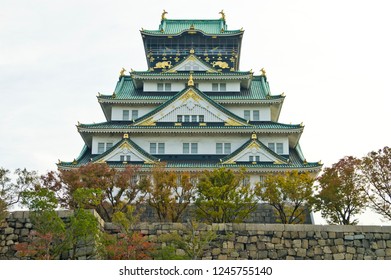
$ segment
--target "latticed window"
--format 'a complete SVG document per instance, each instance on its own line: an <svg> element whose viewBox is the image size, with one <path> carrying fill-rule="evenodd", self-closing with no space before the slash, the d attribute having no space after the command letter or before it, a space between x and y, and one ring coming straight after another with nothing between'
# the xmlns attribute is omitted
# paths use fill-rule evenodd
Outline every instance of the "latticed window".
<svg viewBox="0 0 391 280"><path fill-rule="evenodd" d="M259 110L254 110L253 113L253 120L255 121L259 121L260 119L260 114Z"/></svg>
<svg viewBox="0 0 391 280"><path fill-rule="evenodd" d="M250 115L251 111L249 110L244 110L244 119L249 120L250 120Z"/></svg>
<svg viewBox="0 0 391 280"><path fill-rule="evenodd" d="M138 110L132 110L132 119L134 120L138 118Z"/></svg>
<svg viewBox="0 0 391 280"><path fill-rule="evenodd" d="M105 149L105 143L99 142L98 145L98 152L99 154L104 153Z"/></svg>
<svg viewBox="0 0 391 280"><path fill-rule="evenodd" d="M123 120L129 120L129 110L123 110L122 112L123 114L122 113Z"/></svg>
<svg viewBox="0 0 391 280"><path fill-rule="evenodd" d="M276 143L276 153L279 154L283 154L283 143Z"/></svg>

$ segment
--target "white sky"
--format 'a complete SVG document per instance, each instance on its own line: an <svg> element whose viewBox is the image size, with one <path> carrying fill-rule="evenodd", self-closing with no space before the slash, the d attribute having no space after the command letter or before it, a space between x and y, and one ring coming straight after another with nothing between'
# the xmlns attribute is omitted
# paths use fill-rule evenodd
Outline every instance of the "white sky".
<svg viewBox="0 0 391 280"><path fill-rule="evenodd" d="M106 121L96 98L97 93L108 94L113 92L121 68L140 70L147 70L140 29L157 29L163 8L168 11L167 19L196 18L216 19L221 16L217 13L224 9L229 29L245 28L241 56L241 70L253 70L258 75L262 66L266 69L269 83L273 94L287 93L280 118L281 123L304 123L305 129L300 141L302 149L308 161L322 160L326 167L349 155L359 157L390 144L390 100L389 77L391 73L390 4L385 0L362 1L358 0L330 1L304 0L218 1L202 0L194 1L172 0L168 1L90 0L0 0L0 162L0 166L11 170L25 167L42 173L56 168L55 164L58 159L70 161L78 155L84 143L75 127L76 122L87 123ZM377 224L382 222L376 216L369 214L359 218L362 224Z"/></svg>

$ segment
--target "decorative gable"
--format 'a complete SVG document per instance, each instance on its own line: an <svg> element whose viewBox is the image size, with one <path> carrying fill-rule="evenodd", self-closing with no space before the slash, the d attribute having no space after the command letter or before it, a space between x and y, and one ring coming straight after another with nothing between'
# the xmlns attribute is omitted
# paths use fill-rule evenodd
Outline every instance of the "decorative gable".
<svg viewBox="0 0 391 280"><path fill-rule="evenodd" d="M255 163L260 162L272 162L276 164L285 164L289 162L289 160L277 154L271 150L266 146L258 140L256 134L254 133L249 141L245 143L239 148L231 154L221 160L223 164L233 164L237 162L251 162Z"/></svg>
<svg viewBox="0 0 391 280"><path fill-rule="evenodd" d="M173 98L143 117L135 121L135 126L154 126L158 122L177 122L178 115L191 115L197 116L202 115L205 123L212 122L223 122L227 126L248 126L247 121L233 114L220 105L216 103L194 87L189 87L179 93Z"/></svg>
<svg viewBox="0 0 391 280"><path fill-rule="evenodd" d="M173 73L183 71L204 71L210 73L219 73L215 69L208 64L207 64L194 55L194 50L190 50L190 55L182 61L177 64L167 71L167 73Z"/></svg>
<svg viewBox="0 0 391 280"><path fill-rule="evenodd" d="M150 155L146 152L140 147L128 138L128 134L124 134L123 140L118 143L110 149L104 153L92 159L93 162L103 163L104 162L113 162L117 161L124 162L141 162L149 164L153 163L158 160L154 157Z"/></svg>

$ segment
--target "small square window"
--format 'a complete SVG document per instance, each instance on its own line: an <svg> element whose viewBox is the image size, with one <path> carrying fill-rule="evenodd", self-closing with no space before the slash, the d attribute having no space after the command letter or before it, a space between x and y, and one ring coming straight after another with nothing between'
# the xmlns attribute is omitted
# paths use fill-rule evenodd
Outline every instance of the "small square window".
<svg viewBox="0 0 391 280"><path fill-rule="evenodd" d="M190 150L189 152L189 143L183 143L183 154L189 154Z"/></svg>
<svg viewBox="0 0 391 280"><path fill-rule="evenodd" d="M165 83L165 91L171 91L171 83Z"/></svg>
<svg viewBox="0 0 391 280"><path fill-rule="evenodd" d="M273 151L275 152L275 143L268 143L268 148Z"/></svg>
<svg viewBox="0 0 391 280"><path fill-rule="evenodd" d="M160 154L164 154L165 152L165 143L158 143L158 153Z"/></svg>
<svg viewBox="0 0 391 280"><path fill-rule="evenodd" d="M221 143L216 143L216 154L222 154L223 152L223 144Z"/></svg>
<svg viewBox="0 0 391 280"><path fill-rule="evenodd" d="M255 156L255 161L258 162L260 161L260 156Z"/></svg>
<svg viewBox="0 0 391 280"><path fill-rule="evenodd" d="M184 122L190 122L190 115L184 115Z"/></svg>
<svg viewBox="0 0 391 280"><path fill-rule="evenodd" d="M98 143L98 153L100 154L104 152L105 150L105 143Z"/></svg>
<svg viewBox="0 0 391 280"><path fill-rule="evenodd" d="M158 83L157 86L157 90L159 91L163 91L164 88L162 87L164 86L163 83Z"/></svg>
<svg viewBox="0 0 391 280"><path fill-rule="evenodd" d="M122 115L123 119L124 120L129 120L129 110L124 110L122 111L123 115L122 113L123 117Z"/></svg>
<svg viewBox="0 0 391 280"><path fill-rule="evenodd" d="M126 156L126 161L131 161L131 156L129 155Z"/></svg>
<svg viewBox="0 0 391 280"><path fill-rule="evenodd" d="M231 143L225 143L224 146L224 154L230 154L231 152Z"/></svg>
<svg viewBox="0 0 391 280"><path fill-rule="evenodd" d="M254 110L253 113L253 120L255 121L259 121L260 119L260 117L259 110Z"/></svg>
<svg viewBox="0 0 391 280"><path fill-rule="evenodd" d="M106 143L106 151L112 148L113 147L113 143Z"/></svg>
<svg viewBox="0 0 391 280"><path fill-rule="evenodd" d="M212 83L212 91L218 91L218 84L216 83Z"/></svg>
<svg viewBox="0 0 391 280"><path fill-rule="evenodd" d="M182 122L182 115L177 115L177 122Z"/></svg>
<svg viewBox="0 0 391 280"><path fill-rule="evenodd" d="M276 153L279 154L283 154L283 143L276 143Z"/></svg>
<svg viewBox="0 0 391 280"><path fill-rule="evenodd" d="M150 143L150 154L156 154L156 150L157 146L156 148L156 143Z"/></svg>
<svg viewBox="0 0 391 280"><path fill-rule="evenodd" d="M244 119L249 120L250 120L250 112L252 111L248 110L244 110Z"/></svg>
<svg viewBox="0 0 391 280"><path fill-rule="evenodd" d="M197 122L197 115L192 115L191 118L191 122Z"/></svg>
<svg viewBox="0 0 391 280"><path fill-rule="evenodd" d="M199 122L204 122L204 115L199 115Z"/></svg>
<svg viewBox="0 0 391 280"><path fill-rule="evenodd" d="M226 91L226 83L220 83L220 91Z"/></svg>
<svg viewBox="0 0 391 280"><path fill-rule="evenodd" d="M193 154L197 154L198 152L198 143L191 143L191 153Z"/></svg>
<svg viewBox="0 0 391 280"><path fill-rule="evenodd" d="M252 162L254 161L254 156L249 156L249 161Z"/></svg>
<svg viewBox="0 0 391 280"><path fill-rule="evenodd" d="M123 161L121 162L125 161L125 156L124 155L120 155L120 161Z"/></svg>
<svg viewBox="0 0 391 280"><path fill-rule="evenodd" d="M138 110L132 110L132 120L134 120L138 118Z"/></svg>

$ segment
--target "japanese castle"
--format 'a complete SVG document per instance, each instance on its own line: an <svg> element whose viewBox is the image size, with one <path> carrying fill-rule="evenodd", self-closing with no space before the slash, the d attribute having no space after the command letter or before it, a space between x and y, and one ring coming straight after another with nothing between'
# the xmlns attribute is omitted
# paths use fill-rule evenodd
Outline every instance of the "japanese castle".
<svg viewBox="0 0 391 280"><path fill-rule="evenodd" d="M59 169L77 168L90 162L103 163L115 168L124 168L128 165L137 165L142 173L146 173L158 162L165 162L167 170L179 172L198 172L223 167L235 170L246 169L252 183L260 182L266 174L293 170L306 171L317 174L323 165L319 162L307 162L300 149L299 140L304 128L303 124L285 124L278 121L284 99L284 94L275 95L271 93L264 68L258 76L251 71L239 71L241 46L244 30L228 30L224 12L220 12L222 18L210 20L183 20L167 19L164 10L158 30L141 30L148 70L126 72L123 68L113 94L96 96L106 118L106 122L90 124L78 124L77 128L85 144L79 156L71 162L58 162Z"/></svg>

